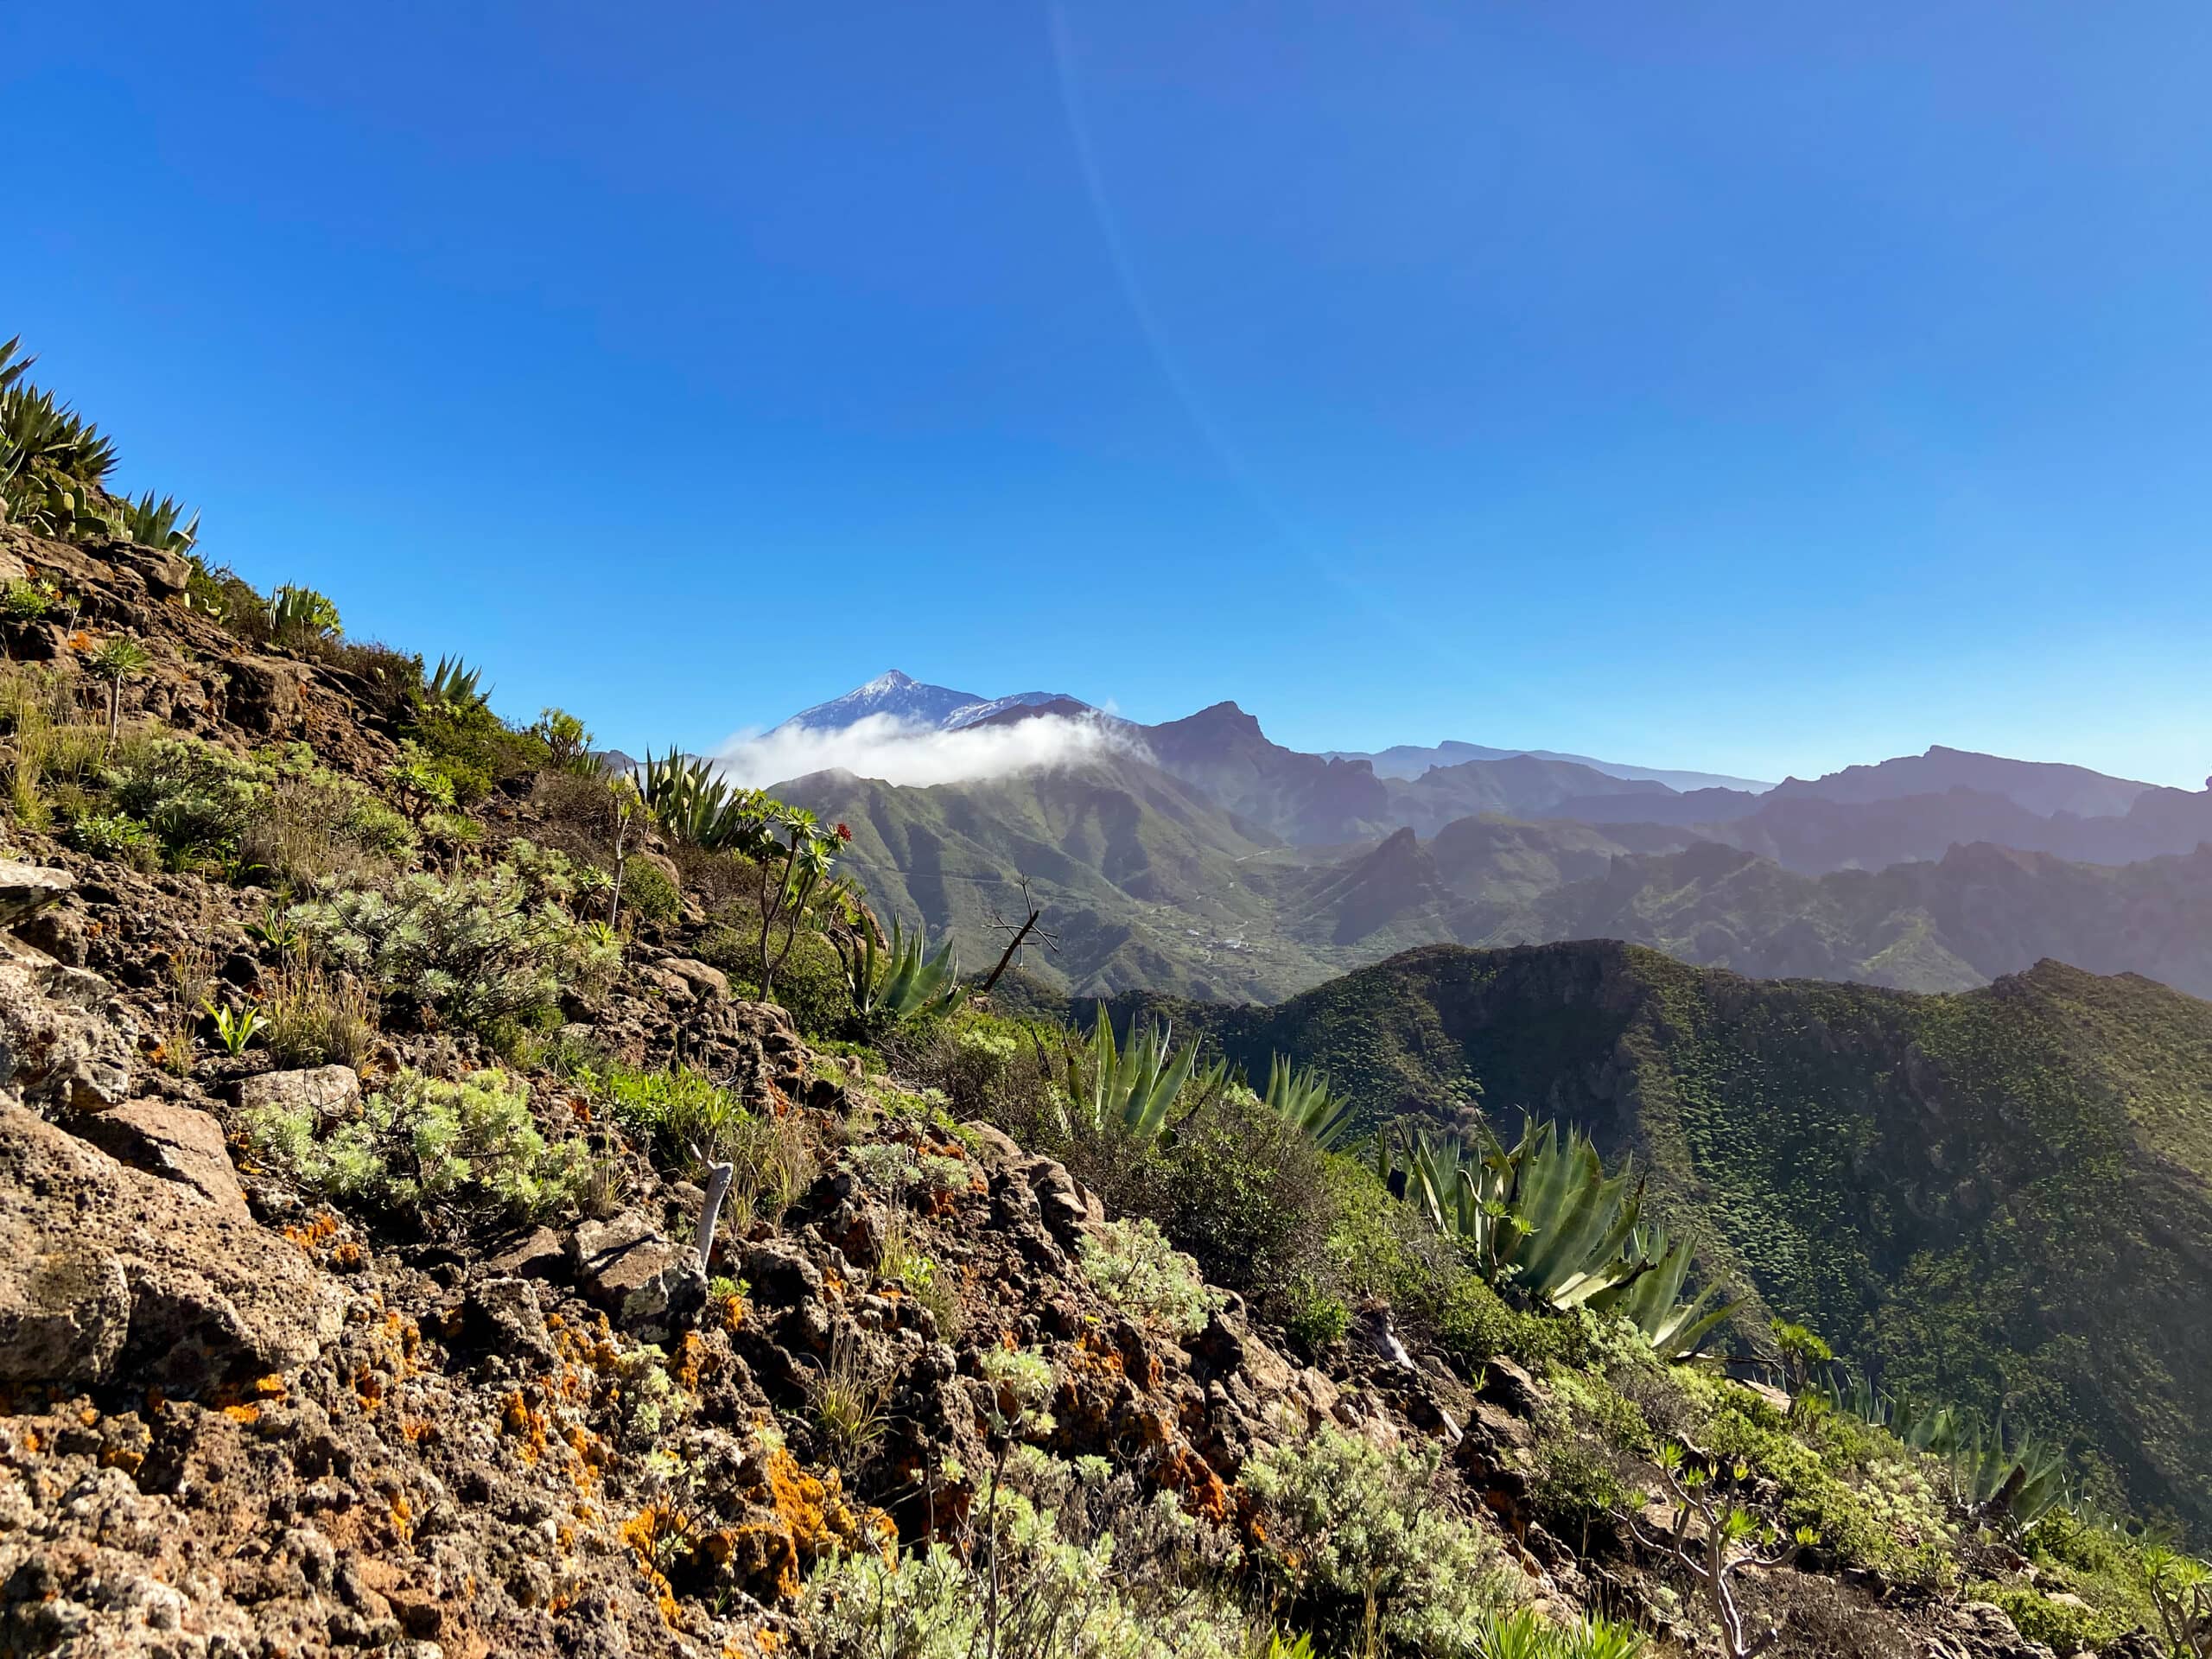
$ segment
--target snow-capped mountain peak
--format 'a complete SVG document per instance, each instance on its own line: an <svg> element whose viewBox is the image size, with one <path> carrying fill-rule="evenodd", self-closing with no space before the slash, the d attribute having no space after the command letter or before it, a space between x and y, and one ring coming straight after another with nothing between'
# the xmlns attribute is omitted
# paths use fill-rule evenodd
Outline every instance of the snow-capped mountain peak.
<svg viewBox="0 0 2212 1659"><path fill-rule="evenodd" d="M1067 701L1060 693L1034 691L994 698L921 682L894 668L840 696L803 710L775 729L802 728L820 731L841 730L872 716L887 715L906 724L950 731L972 724L1013 708Z"/></svg>

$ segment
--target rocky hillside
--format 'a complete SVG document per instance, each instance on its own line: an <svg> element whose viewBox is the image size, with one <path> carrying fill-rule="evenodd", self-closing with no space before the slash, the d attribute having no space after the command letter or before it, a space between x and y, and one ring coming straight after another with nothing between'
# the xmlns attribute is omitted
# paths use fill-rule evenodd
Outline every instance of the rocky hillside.
<svg viewBox="0 0 2212 1659"><path fill-rule="evenodd" d="M599 767L578 720L500 721L463 664L346 641L330 599L210 568L176 512L109 494L111 448L7 402L0 552L0 725L8 839L0 872L0 1656L1115 1656L1898 1655L2016 1659L2089 1650L2153 1659L2162 1560L2102 1511L1941 1438L1882 1427L1828 1402L1796 1338L1763 1333L1729 1364L1686 1363L1654 1332L1670 1296L1631 1318L1573 1306L1462 1244L1325 1129L1210 1065L1123 1057L1077 1032L1007 1017L889 948L836 864L842 833L679 768L636 787ZM1961 1209L1961 1236L1997 1249L1987 1208ZM2157 1120L2190 1158L2186 1111ZM2081 1030L2124 1016L2082 998Z"/></svg>

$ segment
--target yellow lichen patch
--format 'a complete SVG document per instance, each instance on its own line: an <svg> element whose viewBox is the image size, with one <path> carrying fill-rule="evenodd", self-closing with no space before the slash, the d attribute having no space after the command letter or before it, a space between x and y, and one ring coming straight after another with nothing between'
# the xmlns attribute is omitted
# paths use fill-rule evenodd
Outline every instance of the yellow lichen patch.
<svg viewBox="0 0 2212 1659"><path fill-rule="evenodd" d="M283 1230L283 1236L289 1241L311 1253L337 1233L341 1224L334 1213L327 1211L313 1218L306 1226L286 1225Z"/></svg>
<svg viewBox="0 0 2212 1659"><path fill-rule="evenodd" d="M251 1386L251 1393L264 1400L281 1398L288 1392L288 1386L281 1375L269 1374L256 1379Z"/></svg>
<svg viewBox="0 0 2212 1659"><path fill-rule="evenodd" d="M222 1414L232 1421L243 1425L250 1425L257 1421L260 1414L260 1408L249 1404L233 1404L221 1408Z"/></svg>
<svg viewBox="0 0 2212 1659"><path fill-rule="evenodd" d="M435 1425L426 1419L412 1417L402 1417L399 1427L402 1436L410 1445L420 1445L435 1442L439 1437Z"/></svg>
<svg viewBox="0 0 2212 1659"><path fill-rule="evenodd" d="M357 1370L352 1380L353 1391L365 1414L373 1414L381 1405L385 1391L385 1382L381 1375L371 1366L364 1365Z"/></svg>
<svg viewBox="0 0 2212 1659"><path fill-rule="evenodd" d="M720 1322L726 1332L734 1333L742 1328L747 1311L746 1300L741 1295L731 1294L721 1299L719 1306Z"/></svg>
<svg viewBox="0 0 2212 1659"><path fill-rule="evenodd" d="M656 1602L664 1622L673 1623L677 1609L671 1587L658 1564L664 1551L683 1545L690 1531L689 1521L670 1505L656 1503L636 1513L618 1529L622 1541L631 1548L640 1571L655 1590Z"/></svg>
<svg viewBox="0 0 2212 1659"><path fill-rule="evenodd" d="M135 1474L144 1461L144 1453L133 1448L117 1446L104 1450L99 1460L102 1466L117 1468L127 1474Z"/></svg>
<svg viewBox="0 0 2212 1659"><path fill-rule="evenodd" d="M671 1371L673 1380L686 1391L696 1394L699 1389L702 1369L709 1357L706 1344L696 1332L687 1331L683 1334L677 1352L672 1358Z"/></svg>
<svg viewBox="0 0 2212 1659"><path fill-rule="evenodd" d="M599 1479L612 1459L612 1452L603 1439L582 1425L571 1424L563 1430L563 1439L576 1459L575 1478L580 1485L589 1485Z"/></svg>
<svg viewBox="0 0 2212 1659"><path fill-rule="evenodd" d="M520 1441L518 1451L524 1464L536 1465L547 1447L548 1424L544 1414L531 1404L523 1391L518 1389L505 1396L502 1402L501 1427L505 1434Z"/></svg>
<svg viewBox="0 0 2212 1659"><path fill-rule="evenodd" d="M410 1541L413 1529L413 1515L411 1505L404 1492L394 1495L390 1503L389 1516L392 1529L398 1541L404 1544Z"/></svg>

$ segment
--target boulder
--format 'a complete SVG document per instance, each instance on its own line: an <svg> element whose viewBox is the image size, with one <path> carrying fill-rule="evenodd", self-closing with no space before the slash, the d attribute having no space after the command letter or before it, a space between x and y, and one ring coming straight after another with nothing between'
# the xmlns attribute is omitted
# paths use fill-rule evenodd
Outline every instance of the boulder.
<svg viewBox="0 0 2212 1659"><path fill-rule="evenodd" d="M513 1357L550 1365L556 1354L534 1284L526 1280L510 1276L484 1280L471 1288L464 1306L464 1330L474 1346Z"/></svg>
<svg viewBox="0 0 2212 1659"><path fill-rule="evenodd" d="M707 1287L704 1272L690 1243L672 1242L643 1211L631 1210L606 1221L588 1220L579 1224L573 1237L578 1287L625 1328L653 1341L664 1337L674 1321L704 1304Z"/></svg>
<svg viewBox="0 0 2212 1659"><path fill-rule="evenodd" d="M77 883L67 872L0 857L0 926L11 927L73 892Z"/></svg>
<svg viewBox="0 0 2212 1659"><path fill-rule="evenodd" d="M487 1268L496 1275L537 1280L550 1279L562 1271L567 1262L569 1246L567 1239L549 1227L539 1226L505 1244L486 1262Z"/></svg>
<svg viewBox="0 0 2212 1659"><path fill-rule="evenodd" d="M128 1096L135 1026L107 983L95 975L27 953L0 962L0 1098L92 1111L121 1103Z"/></svg>
<svg viewBox="0 0 2212 1659"><path fill-rule="evenodd" d="M243 1111L274 1106L288 1116L308 1110L325 1126L346 1121L357 1112L360 1098L359 1078L353 1069L341 1064L264 1074L243 1079L238 1086L238 1104Z"/></svg>
<svg viewBox="0 0 2212 1659"><path fill-rule="evenodd" d="M20 1107L0 1104L0 1383L102 1384L121 1375L188 1391L221 1381L292 1370L310 1362L341 1331L344 1296L297 1246L177 1182L136 1170Z"/></svg>
<svg viewBox="0 0 2212 1659"><path fill-rule="evenodd" d="M189 1107L156 1100L136 1100L85 1119L77 1128L81 1135L126 1164L182 1185L217 1206L243 1216L247 1204L227 1152L223 1129L209 1114Z"/></svg>
<svg viewBox="0 0 2212 1659"><path fill-rule="evenodd" d="M670 957L658 964L661 969L683 981L697 996L727 998L729 994L728 980L722 971L702 962L690 958Z"/></svg>

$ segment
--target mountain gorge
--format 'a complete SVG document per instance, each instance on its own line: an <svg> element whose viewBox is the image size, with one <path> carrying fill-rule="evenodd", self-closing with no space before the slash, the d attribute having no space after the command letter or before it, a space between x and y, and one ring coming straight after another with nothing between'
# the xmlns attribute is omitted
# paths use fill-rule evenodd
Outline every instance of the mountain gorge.
<svg viewBox="0 0 2212 1659"><path fill-rule="evenodd" d="M950 931L970 961L995 953L990 923L1022 877L1049 906L1061 938L1057 953L1029 952L1025 968L1051 987L1090 995L1141 988L1235 1001L1273 1001L1408 947L1440 942L1481 946L1613 937L1746 974L1836 978L1918 990L1965 989L2051 957L2101 972L2141 972L2185 990L2212 994L2211 795L1946 748L1755 791L1695 774L1457 742L1365 754L1302 753L1271 741L1255 716L1230 702L1156 726L1122 721L1058 693L989 700L891 675L795 720L820 723L889 712L925 729L998 727L1044 718L1094 725L1104 744L1066 762L923 789L826 772L779 784L781 793L852 828L851 859L880 902L938 934Z"/></svg>

